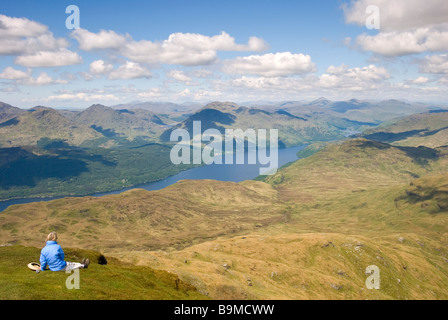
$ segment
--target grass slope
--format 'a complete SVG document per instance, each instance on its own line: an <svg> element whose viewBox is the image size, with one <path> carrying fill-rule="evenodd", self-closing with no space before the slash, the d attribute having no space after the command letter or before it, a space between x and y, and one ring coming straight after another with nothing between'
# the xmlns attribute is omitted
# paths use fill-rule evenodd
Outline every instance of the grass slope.
<svg viewBox="0 0 448 320"><path fill-rule="evenodd" d="M21 244L38 246L41 240L53 229L65 235L66 242L72 246L93 249L108 253L135 250L147 251L161 249L177 249L226 234L236 234L249 230L253 230L285 219L284 206L275 204L276 192L265 183L248 181L240 184L229 182L207 181L181 181L163 190L157 191L149 191L136 189L119 194L100 197L66 198L47 202L33 203L10 207L0 214L0 243Z"/></svg>
<svg viewBox="0 0 448 320"><path fill-rule="evenodd" d="M87 126L81 125L76 125L53 109L49 108L39 107L22 113L15 117L4 122L0 123L0 145L4 147L12 147L30 145L36 145L41 138L58 139L66 141L68 144L78 146L87 141L105 138L102 134L95 131Z"/></svg>
<svg viewBox="0 0 448 320"><path fill-rule="evenodd" d="M73 118L73 122L77 124L89 126L101 133L112 139L119 137L127 139L131 141L139 137L149 140L156 141L158 137L167 127L163 120L159 116L152 112L147 110L129 110L125 109L115 110L109 107L98 105L94 105L79 113Z"/></svg>
<svg viewBox="0 0 448 320"><path fill-rule="evenodd" d="M92 261L88 269L80 269L80 289L67 289L66 282L70 274L63 272L54 272L48 271L37 274L26 267L28 263L39 260L40 249L31 247L15 246L0 247L0 300L91 300L95 299L108 300L158 300L173 299L177 300L188 299L207 299L203 295L199 294L194 287L182 281L174 274L163 271L154 270L148 267L141 267L125 264L115 259L108 259L107 265L101 265L97 263L100 254L93 251L74 249L65 249L66 261L79 261L85 256Z"/></svg>
<svg viewBox="0 0 448 320"><path fill-rule="evenodd" d="M265 182L249 181L238 183L211 181L182 181L163 190L153 192L134 190L119 195L100 198L63 199L50 202L13 206L0 215L0 243L21 244L39 246L39 240L51 230L58 230L66 244L104 252L131 264L169 271L197 288L200 293L215 299L448 299L448 259L447 152L443 149L401 147L363 139L355 139L328 145L323 149L280 170L276 175L268 177ZM367 290L365 269L371 265L380 267L381 290Z"/></svg>
<svg viewBox="0 0 448 320"><path fill-rule="evenodd" d="M183 279L195 285L200 291L215 299L414 299L448 299L448 210L446 206L446 175L438 175L391 187L378 186L362 192L349 193L344 196L299 203L287 203L288 220L236 237L223 237L174 252L153 252L149 258L147 254L122 254L123 258L128 257L131 261L176 273ZM380 268L381 290L367 290L365 283L367 276L364 271L372 264ZM415 199L415 189L421 190Z"/></svg>
<svg viewBox="0 0 448 320"><path fill-rule="evenodd" d="M279 197L285 200L299 202L309 202L318 199L341 196L355 192L361 192L373 187L396 185L409 182L411 180L427 174L439 174L447 171L448 165L448 158L442 153L431 148L395 147L385 143L361 139L356 139L332 144L309 157L299 160L272 176L268 176L264 181L273 185L279 193Z"/></svg>
<svg viewBox="0 0 448 320"><path fill-rule="evenodd" d="M368 130L362 135L366 138L402 146L412 146L416 147L420 146L424 146L433 148L448 145L448 112L433 112L413 115L385 123L377 128Z"/></svg>

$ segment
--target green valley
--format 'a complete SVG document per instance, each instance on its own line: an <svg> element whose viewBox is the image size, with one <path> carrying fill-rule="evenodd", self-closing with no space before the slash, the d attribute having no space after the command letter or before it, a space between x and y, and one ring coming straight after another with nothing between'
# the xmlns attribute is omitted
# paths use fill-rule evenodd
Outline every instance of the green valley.
<svg viewBox="0 0 448 320"><path fill-rule="evenodd" d="M202 294L214 299L447 299L448 253L446 249L448 229L446 196L448 160L446 149L403 147L362 139L349 140L332 143L308 157L297 161L262 181L247 181L240 183L212 181L182 181L160 191L132 190L121 194L102 197L67 198L54 201L13 206L2 213L0 223L2 229L0 243L38 247L46 233L53 229L61 233L61 244L97 251L135 266L144 266L178 275L181 280L193 286ZM365 283L367 276L364 271L371 265L377 265L381 273L381 290L367 290Z"/></svg>

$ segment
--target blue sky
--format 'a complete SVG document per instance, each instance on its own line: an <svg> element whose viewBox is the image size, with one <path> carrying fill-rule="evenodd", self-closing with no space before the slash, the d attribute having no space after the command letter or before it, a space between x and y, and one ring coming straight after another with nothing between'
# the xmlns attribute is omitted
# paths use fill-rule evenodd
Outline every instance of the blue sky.
<svg viewBox="0 0 448 320"><path fill-rule="evenodd" d="M0 9L0 40L4 47L0 51L0 101L27 108L37 105L84 108L94 103L110 105L138 101L206 102L216 100L229 100L239 102L259 100L279 101L290 100L310 100L323 96L337 100L354 98L365 99L386 99L391 98L440 102L445 102L448 82L448 6L445 0L420 0L292 1L242 0L174 1L17 1L3 0ZM65 25L67 5L77 5L80 11L80 30L68 30ZM375 4L379 10L380 30L369 30L364 23L369 16L365 11L369 4Z"/></svg>

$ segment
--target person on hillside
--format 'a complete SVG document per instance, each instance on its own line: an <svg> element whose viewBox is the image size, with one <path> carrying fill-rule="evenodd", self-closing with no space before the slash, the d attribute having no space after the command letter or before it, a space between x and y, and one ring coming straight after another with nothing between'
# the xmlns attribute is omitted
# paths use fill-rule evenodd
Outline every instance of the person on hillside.
<svg viewBox="0 0 448 320"><path fill-rule="evenodd" d="M66 262L64 253L61 246L57 243L58 237L57 232L52 232L47 235L46 241L46 246L41 250L40 261L41 266L39 271L45 271L48 265L50 271L71 271L75 269L87 268L90 263L89 259L83 259L82 263L72 262Z"/></svg>

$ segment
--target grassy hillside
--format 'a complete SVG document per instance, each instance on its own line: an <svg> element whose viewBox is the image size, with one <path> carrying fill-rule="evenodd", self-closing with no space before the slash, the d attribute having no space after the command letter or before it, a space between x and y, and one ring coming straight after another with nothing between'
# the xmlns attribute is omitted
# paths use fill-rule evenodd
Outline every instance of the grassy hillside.
<svg viewBox="0 0 448 320"><path fill-rule="evenodd" d="M8 120L13 118L22 113L25 112L25 111L21 109L10 105L6 103L0 102L0 123Z"/></svg>
<svg viewBox="0 0 448 320"><path fill-rule="evenodd" d="M426 163L415 163L415 159L398 149L375 143L365 151L363 144L367 141L355 140L330 147L281 170L272 180L266 179L278 193L280 201L284 206L286 219L280 223L272 224L256 231L209 241L175 252L154 252L151 257L141 254L121 254L131 261L174 272L214 298L263 299L448 299L448 252L447 248L448 240L447 176L444 156ZM365 284L366 276L365 269L370 265L378 265L381 275L381 290L367 290ZM424 178L416 179L406 171L411 170L427 174ZM328 164L331 156L333 165L325 173L324 164ZM372 165L381 161L384 167ZM276 180L279 176L285 180Z"/></svg>
<svg viewBox="0 0 448 320"><path fill-rule="evenodd" d="M158 137L167 127L165 120L151 111L138 109L136 110L129 110L125 109L115 110L109 107L98 105L94 105L79 113L73 118L74 123L89 126L104 135L111 139L118 138L124 138L132 141L138 137L154 141L158 140Z"/></svg>
<svg viewBox="0 0 448 320"><path fill-rule="evenodd" d="M362 135L366 138L402 146L424 146L433 148L448 145L448 112L429 112L431 113L417 114L413 115L385 123L379 127L374 129L368 130Z"/></svg>
<svg viewBox="0 0 448 320"><path fill-rule="evenodd" d="M211 181L183 181L159 191L132 190L119 195L103 197L68 198L47 202L12 206L0 216L0 243L40 246L41 240L51 230L59 231L63 247L71 246L100 251L131 264L171 272L198 289L200 293L215 299L448 299L448 235L446 153L443 149L396 147L380 142L357 139L331 145L284 168L264 182L250 181L239 183ZM365 269L371 265L380 267L381 290L367 290Z"/></svg>
<svg viewBox="0 0 448 320"><path fill-rule="evenodd" d="M406 183L413 179L429 174L440 174L446 172L448 165L448 159L444 153L430 148L396 147L384 143L362 139L355 139L339 143L334 143L309 157L299 160L272 176L268 176L265 181L273 186L279 193L279 197L285 200L297 202L310 202L315 200L341 196L356 192L361 192L374 187L397 185Z"/></svg>
<svg viewBox="0 0 448 320"><path fill-rule="evenodd" d="M173 252L158 251L147 253L121 253L120 257L131 262L175 273L214 299L404 299L448 299L448 236L448 211L446 207L435 212L431 201L440 201L446 191L446 174L429 178L414 180L412 184L402 184L391 187L377 187L361 192L350 193L345 196L304 203L284 203L288 218L282 221L251 232L244 232L236 236L224 236ZM367 290L365 283L367 276L364 271L371 265L376 265L380 270L381 290ZM424 203L416 201L410 191L416 186L421 190L433 190L434 198L424 197Z"/></svg>
<svg viewBox="0 0 448 320"><path fill-rule="evenodd" d="M0 214L0 243L31 245L38 246L42 239L52 230L62 233L70 246L100 250L106 254L134 250L141 251L182 248L195 243L229 234L237 234L243 231L253 230L285 219L284 206L275 204L276 192L264 183L251 181L239 184L230 182L206 181L182 181L162 190L153 192L136 189L119 194L101 197L67 198L52 201L12 206Z"/></svg>
<svg viewBox="0 0 448 320"><path fill-rule="evenodd" d="M91 261L89 268L80 270L79 289L67 289L66 284L68 274L64 272L54 272L48 271L37 274L27 268L27 264L39 260L40 249L31 247L15 246L1 246L0 251L0 300L92 300L96 299L107 300L117 300L136 299L140 300L191 299L207 299L203 295L199 294L194 287L182 281L174 274L163 271L158 271L145 267L138 267L123 263L115 259L108 258L106 266L98 264L99 253L92 251L76 249L65 249L66 260L76 262L87 256Z"/></svg>
<svg viewBox="0 0 448 320"><path fill-rule="evenodd" d="M85 125L76 125L53 109L49 108L39 107L19 114L19 115L4 122L0 123L0 146L7 147L11 147L31 145L36 145L39 140L43 138L63 140L69 144L78 146L87 141L102 139L105 137L102 134Z"/></svg>

